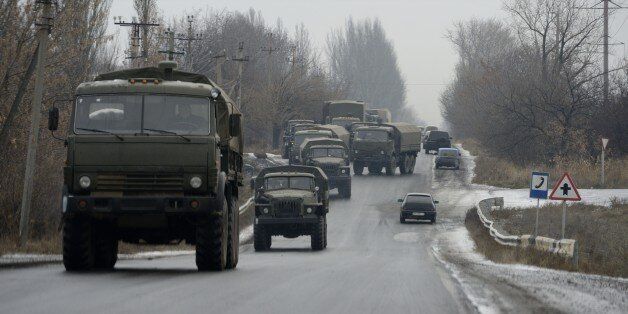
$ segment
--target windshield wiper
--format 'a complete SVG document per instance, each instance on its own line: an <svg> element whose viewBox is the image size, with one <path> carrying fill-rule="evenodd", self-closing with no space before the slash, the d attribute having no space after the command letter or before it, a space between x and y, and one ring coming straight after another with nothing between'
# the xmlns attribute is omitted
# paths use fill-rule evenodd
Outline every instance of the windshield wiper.
<svg viewBox="0 0 628 314"><path fill-rule="evenodd" d="M106 134L113 135L121 141L124 141L124 138L123 138L119 135L109 131L97 129L87 128L79 128L81 127L75 129L80 130L93 132Z"/></svg>
<svg viewBox="0 0 628 314"><path fill-rule="evenodd" d="M188 138L182 135L175 132L165 130L146 128L142 129L145 130L159 133L164 134L168 134L175 135L187 141L187 142L191 142L192 141Z"/></svg>

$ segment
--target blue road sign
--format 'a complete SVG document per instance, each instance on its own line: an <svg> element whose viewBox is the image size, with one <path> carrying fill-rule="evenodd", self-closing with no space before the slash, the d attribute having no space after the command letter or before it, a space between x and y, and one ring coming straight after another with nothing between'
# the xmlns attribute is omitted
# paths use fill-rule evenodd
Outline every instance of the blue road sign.
<svg viewBox="0 0 628 314"><path fill-rule="evenodd" d="M547 199L548 193L549 173L536 172L532 172L530 187L530 198L543 199Z"/></svg>

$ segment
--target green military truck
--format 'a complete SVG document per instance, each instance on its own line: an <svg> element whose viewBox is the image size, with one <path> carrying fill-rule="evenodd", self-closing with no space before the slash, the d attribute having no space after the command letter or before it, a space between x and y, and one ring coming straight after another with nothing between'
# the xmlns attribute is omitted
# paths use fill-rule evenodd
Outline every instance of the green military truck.
<svg viewBox="0 0 628 314"><path fill-rule="evenodd" d="M391 113L389 109L384 108L382 109L367 109L366 112L366 121L370 122L379 123L388 123L392 122L392 117Z"/></svg>
<svg viewBox="0 0 628 314"><path fill-rule="evenodd" d="M234 103L218 86L202 75L177 71L175 62L161 62L159 66L119 71L100 75L93 81L80 84L77 88L67 140L67 159L64 174L62 203L63 221L63 262L68 271L113 268L117 260L118 242L157 244L175 244L183 241L196 245L196 263L199 270L222 270L226 268L235 268L238 262L239 234L238 210L236 206L238 187L242 185L243 147L241 132L241 115ZM49 116L49 128L52 132L58 128L58 108L51 108Z"/></svg>
<svg viewBox="0 0 628 314"><path fill-rule="evenodd" d="M338 189L339 195L343 198L351 198L351 181L350 164L348 151L348 147L344 141L336 138L331 139L315 138L306 140L302 145L301 151L303 164L307 166L312 166L321 168L325 173L329 181L329 190Z"/></svg>
<svg viewBox="0 0 628 314"><path fill-rule="evenodd" d="M301 146L305 140L315 138L333 138L334 136L332 131L328 129L324 129L319 127L313 127L308 129L300 131L295 132L294 139L292 143L291 148L289 159L289 163L297 165L301 164Z"/></svg>
<svg viewBox="0 0 628 314"><path fill-rule="evenodd" d="M314 121L310 120L296 119L294 120L289 120L285 125L283 139L283 147L282 158L287 159L289 158L289 156L293 135L295 131L294 128L295 126L300 125L306 126L307 125L314 125Z"/></svg>
<svg viewBox="0 0 628 314"><path fill-rule="evenodd" d="M319 129L330 130L332 133L332 138L336 138L341 140L348 146L350 142L350 134L348 130L341 126L330 124L326 124L328 125L322 125L318 127Z"/></svg>
<svg viewBox="0 0 628 314"><path fill-rule="evenodd" d="M345 127L354 122L365 121L365 114L367 105L363 101L343 100L335 100L331 101L328 101L323 104L323 124L333 124Z"/></svg>
<svg viewBox="0 0 628 314"><path fill-rule="evenodd" d="M351 154L354 172L357 175L362 175L364 167L368 167L370 174L380 174L383 166L387 175L394 175L396 168L399 167L401 174L409 174L413 173L417 155L420 150L420 144L421 134L417 126L406 123L399 122L386 124L357 126L355 129L352 143Z"/></svg>
<svg viewBox="0 0 628 314"><path fill-rule="evenodd" d="M309 234L311 238L311 246L313 250L323 250L327 245L327 223L326 216L329 211L328 179L325 174L320 168L305 166L281 166L263 169L255 179L255 210L254 233L254 247L256 251L262 251L269 250L272 244L272 236L280 235L290 239Z"/></svg>

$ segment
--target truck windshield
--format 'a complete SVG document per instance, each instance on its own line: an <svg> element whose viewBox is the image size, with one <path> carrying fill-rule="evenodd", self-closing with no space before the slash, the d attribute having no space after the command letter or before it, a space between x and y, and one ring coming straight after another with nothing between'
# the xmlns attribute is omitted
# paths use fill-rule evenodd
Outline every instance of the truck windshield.
<svg viewBox="0 0 628 314"><path fill-rule="evenodd" d="M342 158L344 157L343 150L342 148L316 148L312 149L312 158L329 157L335 157Z"/></svg>
<svg viewBox="0 0 628 314"><path fill-rule="evenodd" d="M209 120L209 98L169 95L98 95L96 96L78 96L76 103L74 129L77 134L94 133L90 130L104 131L117 134L153 133L157 132L161 134L207 135L210 129Z"/></svg>
<svg viewBox="0 0 628 314"><path fill-rule="evenodd" d="M359 140L384 141L388 141L388 132L379 130L360 130L356 132L355 138Z"/></svg>
<svg viewBox="0 0 628 314"><path fill-rule="evenodd" d="M266 190L271 191L269 190L291 189L310 190L314 185L313 179L310 177L272 177L266 179Z"/></svg>

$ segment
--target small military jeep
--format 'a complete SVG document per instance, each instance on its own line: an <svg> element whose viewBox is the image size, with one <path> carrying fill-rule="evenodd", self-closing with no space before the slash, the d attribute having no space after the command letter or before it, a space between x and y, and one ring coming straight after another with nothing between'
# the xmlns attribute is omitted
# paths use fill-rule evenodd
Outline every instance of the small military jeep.
<svg viewBox="0 0 628 314"><path fill-rule="evenodd" d="M289 238L294 238L308 234L311 238L311 246L313 250L323 250L327 245L327 224L326 215L329 211L329 203L328 180L326 175L320 168L307 166L281 166L263 169L255 179L255 211L254 234L254 247L256 251L264 251L270 249L272 242L272 236L280 235Z"/></svg>

